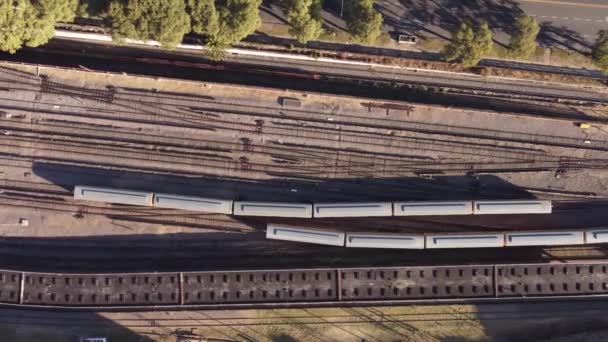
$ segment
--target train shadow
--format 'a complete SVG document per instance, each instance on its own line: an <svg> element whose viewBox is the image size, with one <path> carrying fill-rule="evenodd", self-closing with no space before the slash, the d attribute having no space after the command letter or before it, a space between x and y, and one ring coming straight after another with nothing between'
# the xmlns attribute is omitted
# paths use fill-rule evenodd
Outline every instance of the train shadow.
<svg viewBox="0 0 608 342"><path fill-rule="evenodd" d="M104 338L109 342L155 342L160 337L170 338L176 336L176 332L170 329L155 329L155 331L139 332L129 326L129 321L122 322L113 320L101 314L94 312L69 312L54 310L6 309L2 308L0 312L0 332L3 342L44 341L79 342L93 341L93 338ZM142 318L137 323L141 322L140 329L145 330L146 326L154 326Z"/></svg>
<svg viewBox="0 0 608 342"><path fill-rule="evenodd" d="M352 201L360 202L371 201L391 201L408 200L413 201L491 199L527 199L536 198L533 194L499 177L491 175L410 177L380 178L329 178L297 176L269 179L252 179L208 176L192 177L77 166L57 163L35 162L32 168L35 175L49 182L72 192L75 185L84 185L108 187L226 199L254 201L295 202Z"/></svg>

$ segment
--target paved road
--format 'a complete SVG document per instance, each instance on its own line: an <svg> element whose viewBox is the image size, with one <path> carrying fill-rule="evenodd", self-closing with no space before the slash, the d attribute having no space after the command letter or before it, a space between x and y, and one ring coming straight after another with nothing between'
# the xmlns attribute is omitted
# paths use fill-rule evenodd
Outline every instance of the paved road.
<svg viewBox="0 0 608 342"><path fill-rule="evenodd" d="M608 2L604 0L521 0L517 1L503 0L461 1L451 0L379 0L376 5L385 17L385 25L394 30L413 30L421 34L443 36L452 29L457 22L466 17L486 21L498 33L497 37L499 41L506 42L507 34L501 35L501 31L509 32L509 26L515 16L522 12L535 16L543 26L543 31L540 38L546 45L555 44L555 40L569 41L570 45L580 40L583 43L592 41L599 30L608 28Z"/></svg>

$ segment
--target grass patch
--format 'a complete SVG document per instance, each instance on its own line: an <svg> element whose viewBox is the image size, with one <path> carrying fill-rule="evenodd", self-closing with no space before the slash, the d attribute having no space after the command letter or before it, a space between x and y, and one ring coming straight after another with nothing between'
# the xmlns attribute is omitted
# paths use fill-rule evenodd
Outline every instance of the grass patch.
<svg viewBox="0 0 608 342"><path fill-rule="evenodd" d="M415 46L421 50L427 52L439 52L443 50L444 48L448 43L445 39L433 37L425 37L420 39L418 43Z"/></svg>

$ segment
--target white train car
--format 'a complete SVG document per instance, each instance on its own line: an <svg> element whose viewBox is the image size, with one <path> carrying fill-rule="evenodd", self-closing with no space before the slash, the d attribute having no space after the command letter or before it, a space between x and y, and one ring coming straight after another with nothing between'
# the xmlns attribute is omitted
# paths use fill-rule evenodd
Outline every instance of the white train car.
<svg viewBox="0 0 608 342"><path fill-rule="evenodd" d="M608 228L594 228L596 229L587 230L585 233L585 240L587 244L602 243L608 243Z"/></svg>
<svg viewBox="0 0 608 342"><path fill-rule="evenodd" d="M152 206L153 200L153 193L149 192L136 191L130 190L109 188L88 186L76 185L74 191L74 198L78 200L93 201L109 203L125 204L143 206Z"/></svg>
<svg viewBox="0 0 608 342"><path fill-rule="evenodd" d="M479 234L430 234L426 235L426 248L429 249L456 248L479 248L500 247L504 247L504 234L500 233L481 233Z"/></svg>
<svg viewBox="0 0 608 342"><path fill-rule="evenodd" d="M480 201L473 201L473 214L477 215L492 214L548 214L552 212L552 206L551 201L547 200L484 200Z"/></svg>
<svg viewBox="0 0 608 342"><path fill-rule="evenodd" d="M335 246L344 246L345 242L345 233L326 230L314 229L280 225L268 224L266 232L266 238L270 239L290 241Z"/></svg>
<svg viewBox="0 0 608 342"><path fill-rule="evenodd" d="M209 198L176 195L170 194L155 193L154 196L153 206L161 208L179 209L193 211L198 211L210 213L231 214L233 209L233 200L225 200Z"/></svg>
<svg viewBox="0 0 608 342"><path fill-rule="evenodd" d="M522 246L537 246L560 245L580 245L585 244L585 237L583 231L529 231L525 232L521 232L505 233L505 244L507 247Z"/></svg>
<svg viewBox="0 0 608 342"><path fill-rule="evenodd" d="M425 249L425 240L423 235L405 234L384 234L362 233L346 233L346 247L363 248L379 248L402 249Z"/></svg>
<svg viewBox="0 0 608 342"><path fill-rule="evenodd" d="M426 202L393 202L394 216L420 216L443 215L472 215L473 213L472 201L439 201L435 202L430 201Z"/></svg>
<svg viewBox="0 0 608 342"><path fill-rule="evenodd" d="M317 218L340 217L376 217L391 216L393 215L392 204L391 202L372 202L360 203L353 202L349 203L314 203L314 217Z"/></svg>
<svg viewBox="0 0 608 342"><path fill-rule="evenodd" d="M234 201L233 214L241 216L257 216L280 217L303 218L312 218L312 204L296 203L285 203L263 202Z"/></svg>

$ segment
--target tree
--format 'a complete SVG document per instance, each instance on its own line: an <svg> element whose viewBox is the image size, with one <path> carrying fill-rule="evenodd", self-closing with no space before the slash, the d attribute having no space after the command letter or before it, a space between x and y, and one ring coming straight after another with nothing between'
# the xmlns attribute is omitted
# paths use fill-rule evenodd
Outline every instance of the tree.
<svg viewBox="0 0 608 342"><path fill-rule="evenodd" d="M452 41L446 47L443 52L444 58L448 61L455 61L463 64L464 67L471 67L477 65L484 54L490 53L493 45L492 40L492 33L488 27L487 23L483 23L475 30L472 23L465 19L459 26L456 32L453 33Z"/></svg>
<svg viewBox="0 0 608 342"><path fill-rule="evenodd" d="M219 15L215 6L215 0L188 0L188 8L191 19L192 31L198 34L209 36L216 36L219 32Z"/></svg>
<svg viewBox="0 0 608 342"><path fill-rule="evenodd" d="M27 0L4 0L0 2L0 50L13 53L24 45L35 47L44 44L53 37L54 31L54 26L57 21L61 21L68 22L73 20L75 15L76 9L78 4L78 0L41 0L34 2Z"/></svg>
<svg viewBox="0 0 608 342"><path fill-rule="evenodd" d="M121 41L127 38L143 40L155 40L161 43L161 45L167 48L174 48L183 40L183 36L190 31L190 19L186 12L186 6L184 0L120 0L115 2L111 3L108 14L112 24L112 35L115 40Z"/></svg>
<svg viewBox="0 0 608 342"><path fill-rule="evenodd" d="M260 26L261 22L259 15L259 10L262 0L220 0L216 2L219 18L219 33L209 41L213 46L228 46L238 42L254 32Z"/></svg>
<svg viewBox="0 0 608 342"><path fill-rule="evenodd" d="M604 73L608 74L608 30L602 30L598 32L598 36L592 50L592 57L593 61Z"/></svg>
<svg viewBox="0 0 608 342"><path fill-rule="evenodd" d="M289 33L294 36L300 43L304 44L311 40L319 38L323 32L321 13L321 4L320 0L292 0L288 7L287 20L291 26Z"/></svg>
<svg viewBox="0 0 608 342"><path fill-rule="evenodd" d="M528 16L521 14L523 15L518 16L515 22L514 34L511 37L509 44L509 50L514 57L525 58L535 53L537 46L536 39L540 31L540 26L536 20L532 16Z"/></svg>
<svg viewBox="0 0 608 342"><path fill-rule="evenodd" d="M380 34L383 21L382 15L376 11L373 7L374 0L352 0L352 2L348 13L346 17L348 30L354 41L367 44L372 44L377 39Z"/></svg>

